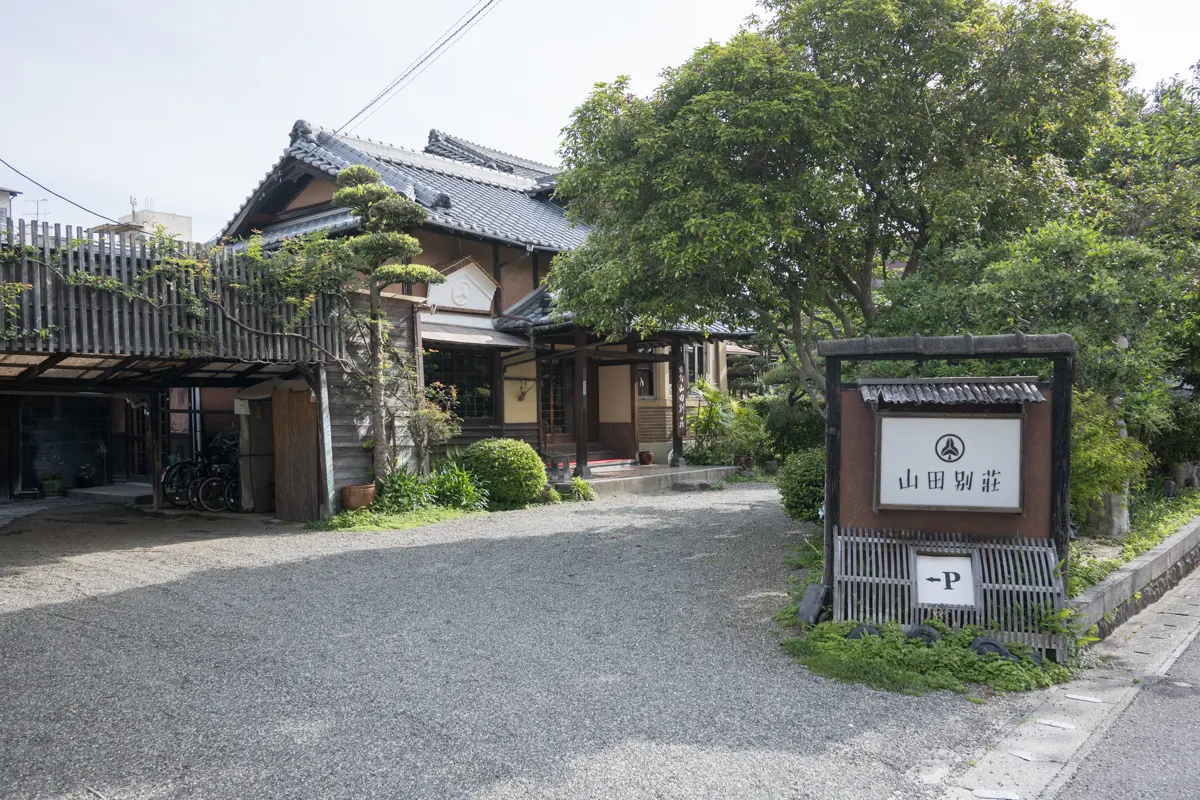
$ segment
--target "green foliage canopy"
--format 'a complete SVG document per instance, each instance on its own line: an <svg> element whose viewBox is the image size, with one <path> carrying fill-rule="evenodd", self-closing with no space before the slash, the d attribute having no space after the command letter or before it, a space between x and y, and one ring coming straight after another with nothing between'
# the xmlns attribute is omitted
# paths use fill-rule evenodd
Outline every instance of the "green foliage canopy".
<svg viewBox="0 0 1200 800"><path fill-rule="evenodd" d="M576 111L565 133L560 193L573 217L595 227L584 246L556 257L550 280L561 308L573 311L576 321L609 331L648 329L685 319L704 324L720 319L791 338L807 379L816 387L822 376L809 354L816 337L853 335L877 314L873 284L889 263L917 275L928 247L965 238L997 237L1060 213L1067 167L1086 156L1092 130L1117 99L1122 69L1104 26L1062 4L1039 0L1000 3L993 0L767 0L769 19L724 43L702 46L687 63L665 72L663 83L650 98L632 95L626 78L600 85Z"/></svg>

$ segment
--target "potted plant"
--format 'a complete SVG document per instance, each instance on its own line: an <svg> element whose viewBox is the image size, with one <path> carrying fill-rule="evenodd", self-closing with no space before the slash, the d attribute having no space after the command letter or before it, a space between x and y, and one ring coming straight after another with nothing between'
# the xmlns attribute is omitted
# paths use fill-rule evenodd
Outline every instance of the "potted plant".
<svg viewBox="0 0 1200 800"><path fill-rule="evenodd" d="M62 495L64 487L64 482L62 476L57 473L52 472L41 475L40 484L43 495L49 497Z"/></svg>
<svg viewBox="0 0 1200 800"><path fill-rule="evenodd" d="M637 456L639 464L644 465L652 465L654 461L654 454L652 451L644 450L638 452Z"/></svg>
<svg viewBox="0 0 1200 800"><path fill-rule="evenodd" d="M95 466L88 464L80 467L76 477L76 485L80 488L89 488L95 485L97 470Z"/></svg>
<svg viewBox="0 0 1200 800"><path fill-rule="evenodd" d="M345 510L353 510L370 507L375 500L376 492L376 483L348 485L342 486L342 505Z"/></svg>

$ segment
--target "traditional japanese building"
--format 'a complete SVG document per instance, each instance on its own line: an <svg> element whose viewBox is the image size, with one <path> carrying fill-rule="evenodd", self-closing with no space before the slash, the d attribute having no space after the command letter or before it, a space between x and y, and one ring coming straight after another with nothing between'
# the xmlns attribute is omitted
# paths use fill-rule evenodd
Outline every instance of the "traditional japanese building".
<svg viewBox="0 0 1200 800"><path fill-rule="evenodd" d="M589 230L571 222L554 196L556 167L495 150L434 130L422 150L412 150L327 130L302 121L294 123L286 150L219 235L233 243L260 231L266 245L321 230L337 236L355 232L359 224L351 211L330 205L339 171L354 164L375 169L387 185L428 209L428 221L416 234L424 251L414 260L442 271L449 280L437 286L392 287L391 293L418 300L419 313L405 331L415 352L423 352L423 377L456 387L463 428L459 446L487 436L526 439L548 458L564 456L578 472L587 473L589 463L625 463L650 450L660 464L681 450L682 418L693 385L701 378L723 387L726 383L725 340L750 333L719 326L705 330L688 325L611 343L607 334L575 326L569 314L558 313L543 283L555 254L582 244ZM356 443L336 440L334 444L348 452Z"/></svg>

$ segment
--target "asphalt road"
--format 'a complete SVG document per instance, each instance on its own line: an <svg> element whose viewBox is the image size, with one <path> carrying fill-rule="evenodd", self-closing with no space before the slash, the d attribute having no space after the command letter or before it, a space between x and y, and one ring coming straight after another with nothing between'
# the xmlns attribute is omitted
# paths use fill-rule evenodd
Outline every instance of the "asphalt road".
<svg viewBox="0 0 1200 800"><path fill-rule="evenodd" d="M33 515L0 529L0 798L408 798L935 798L946 767L973 757L1026 708L1022 697L999 698L979 707L956 695L898 696L825 681L796 666L780 651L770 617L784 601L787 573L781 559L800 534L781 512L772 486L737 486L724 491L625 498L484 516L405 532L370 534L314 533L243 518L158 517L88 506ZM1160 702L1181 702L1163 687Z"/></svg>
<svg viewBox="0 0 1200 800"><path fill-rule="evenodd" d="M1196 756L1200 741L1200 641L1198 637L1182 654L1165 677L1150 679L1106 733L1103 739L1084 759L1071 782L1059 796L1060 800L1118 800L1152 798L1156 800L1194 800L1200 796L1200 759Z"/></svg>

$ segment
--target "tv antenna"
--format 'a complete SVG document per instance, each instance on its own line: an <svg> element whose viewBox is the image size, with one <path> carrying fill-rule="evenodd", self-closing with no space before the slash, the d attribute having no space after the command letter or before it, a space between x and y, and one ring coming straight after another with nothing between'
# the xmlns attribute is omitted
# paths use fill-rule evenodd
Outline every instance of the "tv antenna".
<svg viewBox="0 0 1200 800"><path fill-rule="evenodd" d="M27 200L26 203L32 203L35 207L34 215L35 217L35 224L40 224L44 215L47 219L50 216L49 211L45 212L40 211L43 203L48 205L49 201L47 198L42 198L35 200Z"/></svg>

